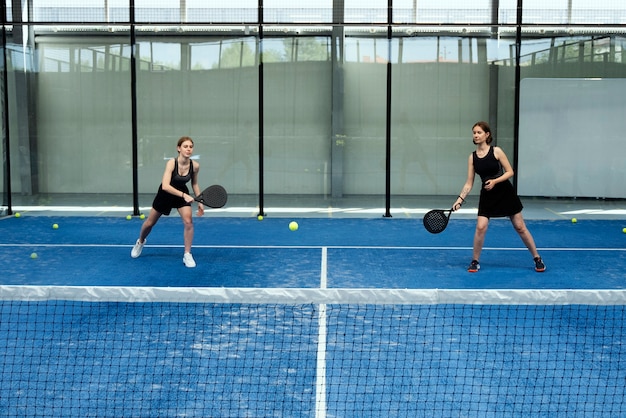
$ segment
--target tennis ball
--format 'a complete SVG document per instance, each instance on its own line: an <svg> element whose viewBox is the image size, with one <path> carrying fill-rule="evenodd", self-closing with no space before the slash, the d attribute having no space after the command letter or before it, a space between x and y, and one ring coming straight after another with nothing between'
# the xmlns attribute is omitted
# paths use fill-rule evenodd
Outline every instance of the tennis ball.
<svg viewBox="0 0 626 418"><path fill-rule="evenodd" d="M571 221L573 223L577 223L577 219L576 218L572 218Z"/></svg>
<svg viewBox="0 0 626 418"><path fill-rule="evenodd" d="M14 216L17 218L18 218L22 215L18 212L16 212Z"/></svg>
<svg viewBox="0 0 626 418"><path fill-rule="evenodd" d="M32 252L34 253L31 253L30 257L32 258L30 259L36 259L38 257L36 252Z"/></svg>
<svg viewBox="0 0 626 418"><path fill-rule="evenodd" d="M263 215L258 215L257 218L260 222L261 221L264 219Z"/></svg>
<svg viewBox="0 0 626 418"><path fill-rule="evenodd" d="M626 227L621 230L623 231L621 232L626 233Z"/></svg>
<svg viewBox="0 0 626 418"><path fill-rule="evenodd" d="M59 227L60 226L56 223L55 222L52 226L53 229L58 229Z"/></svg>
<svg viewBox="0 0 626 418"><path fill-rule="evenodd" d="M132 216L131 215L127 215L126 218L127 220L131 220L132 218Z"/></svg>
<svg viewBox="0 0 626 418"><path fill-rule="evenodd" d="M289 223L289 229L292 231L296 231L298 228L298 223L294 221L293 221Z"/></svg>
<svg viewBox="0 0 626 418"><path fill-rule="evenodd" d="M145 214L142 213L140 216L140 219L143 219L141 220L145 219Z"/></svg>

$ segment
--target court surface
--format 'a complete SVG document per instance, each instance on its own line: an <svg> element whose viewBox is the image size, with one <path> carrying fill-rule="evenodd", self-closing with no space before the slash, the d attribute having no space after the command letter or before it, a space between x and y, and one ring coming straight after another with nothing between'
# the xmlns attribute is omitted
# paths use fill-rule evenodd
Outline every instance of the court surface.
<svg viewBox="0 0 626 418"><path fill-rule="evenodd" d="M567 217L526 220L548 269L536 274L531 257L507 219L491 220L478 274L467 273L475 221L470 215L453 218L445 232L433 236L424 230L420 217L364 218L267 217L260 222L255 218L210 216L195 219L194 255L198 267L189 270L182 263L182 223L176 215L160 220L139 259L129 257L142 221L118 216L26 215L0 220L0 290L4 290L0 326L0 416L376 417L617 417L626 415L626 357L625 306L552 305L393 304L257 303L190 303L171 301L142 302L136 289L127 302L98 301L97 287L196 289L254 289L287 293L290 289L451 290L623 290L626 283L626 223L619 219L580 218L575 224ZM85 287L94 300L9 300L7 289L22 286ZM299 230L290 232L287 224L296 219Z"/></svg>
<svg viewBox="0 0 626 418"><path fill-rule="evenodd" d="M532 258L507 219L493 219L489 227L479 273L469 274L465 270L471 259L471 248L475 221L471 219L452 219L444 233L433 235L426 232L418 219L377 218L265 218L262 222L252 218L209 217L196 218L193 252L198 268L188 270L182 263L182 224L178 216L164 217L154 229L140 258L130 259L130 250L138 235L141 224L140 218L60 216L24 216L0 220L0 233L2 284L60 285L170 286L271 287L319 287L322 273L322 249L326 247L327 288L357 287L398 288L598 288L621 289L626 285L626 233L621 232L626 222L619 220L580 220L575 224L568 220L527 220L528 224L548 270L541 274L534 272ZM288 222L296 219L300 228L294 232L288 230ZM36 259L29 258L34 251Z"/></svg>

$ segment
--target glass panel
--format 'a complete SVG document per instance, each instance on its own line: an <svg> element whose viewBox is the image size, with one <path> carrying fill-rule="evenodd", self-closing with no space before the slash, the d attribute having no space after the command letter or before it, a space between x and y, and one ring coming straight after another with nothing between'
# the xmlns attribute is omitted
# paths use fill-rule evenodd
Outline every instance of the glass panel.
<svg viewBox="0 0 626 418"><path fill-rule="evenodd" d="M365 1L361 0L345 0L345 23L388 23L388 4L387 0L369 0Z"/></svg>
<svg viewBox="0 0 626 418"><path fill-rule="evenodd" d="M186 0L187 9L183 21L200 23L209 22L255 23L258 22L258 0L214 0L210 1L204 0ZM150 7L150 0L147 7Z"/></svg>
<svg viewBox="0 0 626 418"><path fill-rule="evenodd" d="M185 11L180 9L180 0L135 0L135 18L137 22L185 22L184 15Z"/></svg>
<svg viewBox="0 0 626 418"><path fill-rule="evenodd" d="M266 195L265 208L268 213L282 207L296 208L316 205L326 197L330 190L330 173L331 143L330 139L331 119L332 76L329 47L329 39L325 37L283 37L263 40L264 84L264 188Z"/></svg>
<svg viewBox="0 0 626 418"><path fill-rule="evenodd" d="M11 23L13 20L13 8L11 2L8 2L8 4L6 4L6 16L5 14L6 22L7 22Z"/></svg>
<svg viewBox="0 0 626 418"><path fill-rule="evenodd" d="M10 180L10 185L12 196L13 211L15 212L15 205L21 202L16 198L20 192L32 197L32 188L30 178L32 172L30 168L30 144L28 140L28 125L27 120L28 108L24 106L25 88L24 73L31 70L30 65L32 58L32 51L23 47L21 33L16 31L18 36L14 36L13 30L7 30L7 39L7 92L15 92L8 94L9 117L7 121L9 129L9 152L8 157L11 161L10 172L6 171ZM20 135L20 131L26 130L26 135Z"/></svg>
<svg viewBox="0 0 626 418"><path fill-rule="evenodd" d="M247 38L221 39L209 40L205 42L194 42L190 43L191 64L190 68L193 70L203 70L223 68L231 68L252 67L257 65L256 39L252 37Z"/></svg>
<svg viewBox="0 0 626 418"><path fill-rule="evenodd" d="M9 173L8 173L10 162L8 157L10 157L10 145L8 139L8 129L5 111L4 91L6 87L3 81L0 85L0 107L2 110L2 116L0 120L1 125L0 146L0 155L2 155L2 163L0 166L0 217L7 215L10 203L11 203L11 197L9 193L10 189L8 182L9 182ZM2 66L1 69L3 74L4 72L6 63L4 58L2 58L1 62ZM10 57L10 53L8 50L5 56ZM7 29L3 28L2 27L3 32ZM5 31L3 35L7 33Z"/></svg>
<svg viewBox="0 0 626 418"><path fill-rule="evenodd" d="M11 63L27 63L26 69L17 64L10 68L13 85L9 98L13 125L11 131L12 183L15 205L65 205L73 203L80 205L131 204L132 191L130 85L130 47L128 39L115 34L92 36L88 40L83 36L66 34L63 38L40 35L36 48L23 50L15 44ZM35 77L37 89L33 89Z"/></svg>
<svg viewBox="0 0 626 418"><path fill-rule="evenodd" d="M263 34L264 172L259 174L259 93L260 31L257 0L136 0L137 19L147 24L136 26L137 118L140 205L149 207L167 158L175 156L177 139L186 134L195 140L197 161L202 164L201 183L222 183L236 200L258 203L259 175L263 174L266 206L346 205L355 196L383 210L386 174L387 78L391 62L391 188L395 199L427 195L456 195L465 175L465 163L471 126L479 118L491 123L497 143L514 162L515 136L517 0L463 2L456 0L393 0L392 41L388 40L387 0L344 0L344 9L334 9L334 0L265 0ZM89 206L111 201L129 206L132 196L131 54L128 0L32 0L32 10L15 10L16 16L30 16L39 25L7 27L8 77L12 203L37 205L67 203L93 193ZM619 0L524 0L520 66L522 79L624 78L626 4ZM346 25L331 26L331 20L345 18ZM7 6L8 19L12 17L16 1ZM6 193L6 171L0 193Z"/></svg>
<svg viewBox="0 0 626 418"><path fill-rule="evenodd" d="M555 0L548 2L541 0L524 0L523 7L523 23L528 24L587 24L591 25L596 24L602 25L611 24L622 24L626 23L626 3L619 0L585 0L572 2L571 0ZM516 0L501 0L501 8L507 9L511 11L509 15L513 18L503 22L510 23L515 23L515 17Z"/></svg>
<svg viewBox="0 0 626 418"><path fill-rule="evenodd" d="M138 66L137 91L140 207L149 208L162 177L166 160L177 156L177 140L183 136L190 136L194 141L194 160L202 166L199 179L201 189L216 183L223 185L232 197L228 204L237 205L235 197L258 196L258 68L251 65L256 48L254 39L249 37L218 38L207 36L173 39L165 44L159 34L149 37L149 27L142 27L143 36L140 48L141 62Z"/></svg>
<svg viewBox="0 0 626 418"><path fill-rule="evenodd" d="M186 1L174 0L136 0L136 22L145 22L200 23L210 22L219 23L256 23L258 19L258 2L254 0L225 0L208 2L204 0L190 0Z"/></svg>
<svg viewBox="0 0 626 418"><path fill-rule="evenodd" d="M482 24L491 22L491 0L474 0L471 2L463 2L456 0L395 0L393 3L393 23L423 23L427 24L438 23L473 23Z"/></svg>
<svg viewBox="0 0 626 418"><path fill-rule="evenodd" d="M389 41L384 37L368 37L357 35L359 36L347 36L345 40L345 58L346 62L373 63L379 62L385 63L388 61ZM353 33L356 35L357 31L351 31L348 35Z"/></svg>
<svg viewBox="0 0 626 418"><path fill-rule="evenodd" d="M516 24L517 20L517 4L518 0L499 0L498 19L498 23L503 24Z"/></svg>
<svg viewBox="0 0 626 418"><path fill-rule="evenodd" d="M371 36L367 37L363 36L358 37L348 35L345 42L344 87L345 136L344 154L343 191L345 196L369 196L369 200L383 215L386 177L386 128L387 66L389 54L389 41Z"/></svg>
<svg viewBox="0 0 626 418"><path fill-rule="evenodd" d="M292 23L332 23L333 9L333 0L301 0L297 1L289 0L266 0L263 2L264 12L264 22L273 23L283 22Z"/></svg>
<svg viewBox="0 0 626 418"><path fill-rule="evenodd" d="M128 7L129 3L127 0L32 0L33 22L128 22L130 15Z"/></svg>
<svg viewBox="0 0 626 418"><path fill-rule="evenodd" d="M138 45L140 68L148 68L152 71L165 71L180 70L182 61L181 59L182 51L180 42L140 41Z"/></svg>
<svg viewBox="0 0 626 418"><path fill-rule="evenodd" d="M499 95L498 91L510 91L514 81L506 76L514 73L506 67L492 65L503 54L509 54L503 40L491 39L479 33L489 34L489 28L474 28L475 36L468 35L420 37L399 37L394 39L393 50L398 52L398 59L393 61L392 120L392 194L397 195L457 195L465 180L467 173L467 157L473 150L471 139L472 124L480 120L487 120L499 132L498 144L512 151L512 130L505 118L499 116L513 110L513 95ZM490 114L490 108L502 109L496 114ZM504 88L498 85L499 78L505 84ZM505 73L502 78L498 77L500 72Z"/></svg>
<svg viewBox="0 0 626 418"><path fill-rule="evenodd" d="M567 30L551 27L523 28L529 35L523 39L521 61L519 153L520 161L520 193L534 196L624 198L624 159L626 155L624 137L626 130L623 113L626 102L625 64L626 32L623 27L620 34L610 34L598 27L579 27ZM589 138L601 139L602 147L588 147ZM542 149L541 156L537 158L537 147ZM581 170L570 170L573 165Z"/></svg>
<svg viewBox="0 0 626 418"><path fill-rule="evenodd" d="M580 1L572 2L571 23L578 24L626 24L626 3L620 0L590 0L586 1Z"/></svg>
<svg viewBox="0 0 626 418"><path fill-rule="evenodd" d="M205 22L256 23L258 19L258 2L254 0L222 0L208 4L201 0L191 0L182 3L178 0L136 0L136 17L137 22L170 22L175 23L194 22L201 23ZM346 23L387 23L387 0L371 0L367 1L345 0L345 10L333 11L333 0L311 0L296 2L285 0L271 0L264 3L264 21L271 23L331 23L334 15L345 15ZM523 16L524 23L563 24L624 24L626 20L626 4L618 0L589 0L574 2L567 0L555 0L551 2L540 0L525 0ZM393 23L452 24L465 23L479 24L492 23L492 0L473 1L471 5L457 0L396 0L393 4ZM33 0L32 19L39 22L128 22L130 17L127 0ZM498 22L506 24L516 23L517 0L500 0L499 5ZM7 20L12 21L12 4L7 4Z"/></svg>

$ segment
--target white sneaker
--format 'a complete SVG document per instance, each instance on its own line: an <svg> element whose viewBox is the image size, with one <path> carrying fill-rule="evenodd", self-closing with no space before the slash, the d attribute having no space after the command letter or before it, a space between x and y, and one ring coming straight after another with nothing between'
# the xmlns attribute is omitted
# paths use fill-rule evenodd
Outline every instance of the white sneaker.
<svg viewBox="0 0 626 418"><path fill-rule="evenodd" d="M143 243L140 242L140 240L137 240L132 250L131 251L131 257L134 258L138 258L141 254L144 246L146 242L146 240L145 239Z"/></svg>
<svg viewBox="0 0 626 418"><path fill-rule="evenodd" d="M183 262L187 268L192 268L196 267L196 264L191 253L185 253L183 257Z"/></svg>

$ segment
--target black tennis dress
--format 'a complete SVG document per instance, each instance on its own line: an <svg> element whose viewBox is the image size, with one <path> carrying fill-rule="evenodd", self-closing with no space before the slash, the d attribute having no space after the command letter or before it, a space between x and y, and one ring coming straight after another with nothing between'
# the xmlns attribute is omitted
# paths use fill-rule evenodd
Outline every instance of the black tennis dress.
<svg viewBox="0 0 626 418"><path fill-rule="evenodd" d="M497 184L489 191L485 190L484 186L481 187L478 211L478 216L484 216L488 218L495 217L508 217L516 214L522 211L523 206L510 181L508 180ZM476 151L473 152L473 158L474 170L481 178L483 186L487 180L497 178L503 174L503 169L500 163L496 158L494 152L494 147L491 146L486 156L482 158L478 157Z"/></svg>
<svg viewBox="0 0 626 418"><path fill-rule="evenodd" d="M173 208L180 208L184 206L190 206L191 204L185 201L182 197L183 192L189 195L189 190L186 184L192 179L193 171L193 161L190 160L190 164L188 173L182 177L179 173L178 166L178 158L175 158L175 165L171 177L170 185L182 192L181 195L176 196L164 191L161 184L153 201L152 207L159 212L168 216Z"/></svg>

